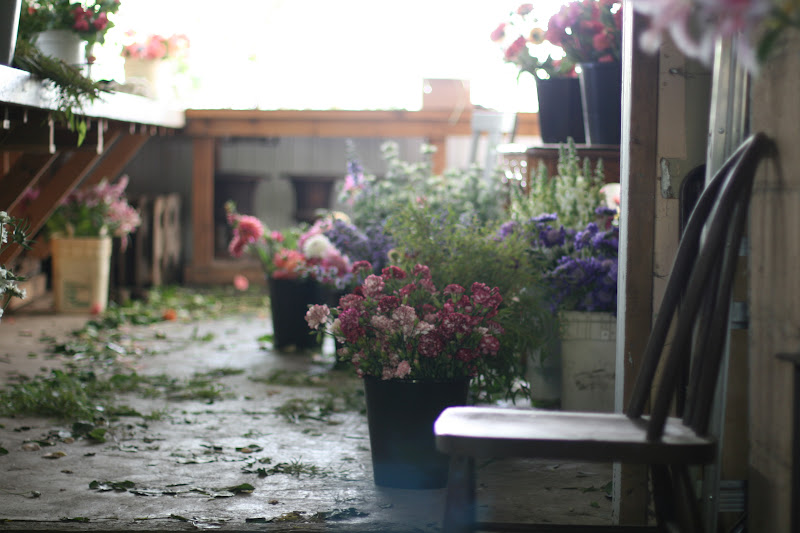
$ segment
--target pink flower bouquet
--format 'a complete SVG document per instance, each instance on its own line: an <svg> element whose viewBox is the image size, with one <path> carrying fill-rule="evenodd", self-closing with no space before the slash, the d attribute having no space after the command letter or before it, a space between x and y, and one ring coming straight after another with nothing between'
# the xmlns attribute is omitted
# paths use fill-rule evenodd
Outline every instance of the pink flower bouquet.
<svg viewBox="0 0 800 533"><path fill-rule="evenodd" d="M138 38L134 32L128 32L126 35L130 41L123 46L121 55L126 58L149 60L163 60L185 56L189 48L189 40L187 36L182 34L175 34L168 37L152 34L144 38Z"/></svg>
<svg viewBox="0 0 800 533"><path fill-rule="evenodd" d="M298 231L285 232L271 231L256 217L237 213L234 203L229 202L226 206L226 213L229 225L233 228L233 236L229 246L229 253L234 257L241 257L246 251L259 259L267 276L274 279L297 279L312 278L322 283L342 289L353 278L350 260L338 250L323 233L327 223L322 220L300 235Z"/></svg>
<svg viewBox="0 0 800 533"><path fill-rule="evenodd" d="M342 345L337 354L340 360L352 362L360 376L368 375L384 379L448 379L480 375L488 359L496 356L500 347L499 337L504 330L494 319L502 300L499 290L477 282L468 289L454 283L440 289L434 285L428 266L417 265L410 275L395 265L385 268L380 276L372 274L372 266L365 260L353 265L354 272L368 274L364 282L351 293L341 297L338 307L330 308L326 305L312 305L306 315L306 320L311 328L334 336Z"/></svg>
<svg viewBox="0 0 800 533"><path fill-rule="evenodd" d="M80 188L70 193L62 202L47 222L46 227L50 234L71 237L93 237L111 235L121 238L123 250L127 244L128 238L141 224L141 219L138 211L128 203L124 193L129 181L128 176L122 176L114 185L104 179L98 184L90 187Z"/></svg>

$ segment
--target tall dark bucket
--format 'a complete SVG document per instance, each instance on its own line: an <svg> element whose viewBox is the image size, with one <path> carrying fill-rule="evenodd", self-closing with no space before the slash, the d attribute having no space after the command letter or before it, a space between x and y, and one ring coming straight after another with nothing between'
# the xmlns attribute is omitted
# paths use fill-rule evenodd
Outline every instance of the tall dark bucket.
<svg viewBox="0 0 800 533"><path fill-rule="evenodd" d="M546 80L536 79L537 95L538 93L540 134L544 143L553 144L567 142L567 138L571 137L575 143L581 144L585 143L584 123L580 84L578 78L551 78Z"/></svg>
<svg viewBox="0 0 800 533"><path fill-rule="evenodd" d="M269 278L268 282L273 329L273 342L274 348L279 350L293 346L297 349L318 349L322 342L317 340L316 333L311 330L305 320L305 316L309 305L326 303L321 285L317 281L310 279L297 280L275 279Z"/></svg>
<svg viewBox="0 0 800 533"><path fill-rule="evenodd" d="M587 143L591 145L619 145L621 134L621 69L619 61L598 63L581 63L580 81L584 116L584 123Z"/></svg>
<svg viewBox="0 0 800 533"><path fill-rule="evenodd" d="M446 407L466 404L469 390L469 378L454 380L408 380L398 379L384 380L366 375L364 381L374 480L376 485L396 488L417 489L432 489L446 486L448 477L449 457L436 450L433 429L434 422Z"/></svg>
<svg viewBox="0 0 800 533"><path fill-rule="evenodd" d="M3 0L0 4L0 65L11 66L14 56L18 31L18 27L20 16L21 0Z"/></svg>

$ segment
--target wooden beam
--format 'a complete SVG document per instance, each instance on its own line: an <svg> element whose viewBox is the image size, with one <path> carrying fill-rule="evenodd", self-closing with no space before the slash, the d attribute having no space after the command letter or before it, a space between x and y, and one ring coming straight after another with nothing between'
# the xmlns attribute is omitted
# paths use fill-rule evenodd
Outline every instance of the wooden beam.
<svg viewBox="0 0 800 533"><path fill-rule="evenodd" d="M23 195L28 188L35 185L42 176L57 158L57 154L41 153L26 153L17 158L10 170L0 180L0 210L4 210L10 213L14 210Z"/></svg>
<svg viewBox="0 0 800 533"><path fill-rule="evenodd" d="M191 262L192 266L206 267L212 263L214 256L213 244L214 240L214 203L215 139L207 138L196 138L193 143L192 211L193 257Z"/></svg>
<svg viewBox="0 0 800 533"><path fill-rule="evenodd" d="M143 134L132 134L115 129L110 132L107 137L107 148L102 159L95 167L89 176L84 180L83 185L86 186L96 185L105 178L111 181L115 180L145 143L149 140L150 136Z"/></svg>
<svg viewBox="0 0 800 533"><path fill-rule="evenodd" d="M92 151L75 151L68 155L65 162L46 183L41 186L39 196L33 200L27 210L26 214L30 227L29 235L34 235L41 229L63 199L82 181L99 158L99 154ZM0 255L0 264L9 264L22 250L18 247L10 247Z"/></svg>
<svg viewBox="0 0 800 533"><path fill-rule="evenodd" d="M617 338L621 340L617 348L616 387L617 407L622 410L629 401L650 331L653 308L653 265L655 202L657 180L658 56L645 54L638 48L639 35L647 25L647 21L635 13L628 0L623 11L623 91L621 152L620 156L621 208L620 225L618 327ZM615 465L614 488L614 515L621 525L643 525L647 523L647 511L649 496L646 468L639 465Z"/></svg>
<svg viewBox="0 0 800 533"><path fill-rule="evenodd" d="M403 137L442 138L453 135L471 135L471 111L465 111L454 120L450 111L265 111L239 110L186 110L187 123L186 134L197 136L230 137ZM518 113L517 136L539 136L538 115L534 113Z"/></svg>

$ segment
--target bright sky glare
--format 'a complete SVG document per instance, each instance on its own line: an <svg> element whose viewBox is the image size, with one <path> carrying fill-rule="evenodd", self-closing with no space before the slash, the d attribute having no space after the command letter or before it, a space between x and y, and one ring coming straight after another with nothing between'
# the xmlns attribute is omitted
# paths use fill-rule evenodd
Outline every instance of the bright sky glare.
<svg viewBox="0 0 800 533"><path fill-rule="evenodd" d="M246 0L225 4L209 0L123 0L106 48L98 53L97 74L118 79L123 74L117 44L126 30L134 29L139 33L186 33L192 42L188 64L189 76L180 81L182 106L198 108L325 109L419 109L422 101L422 80L426 78L470 79L472 102L486 107L512 111L536 111L533 77L524 74L517 83L517 68L503 61L499 47L489 39L489 33L519 5L521 0L405 0L401 2L381 0ZM559 2L552 0L554 11Z"/></svg>

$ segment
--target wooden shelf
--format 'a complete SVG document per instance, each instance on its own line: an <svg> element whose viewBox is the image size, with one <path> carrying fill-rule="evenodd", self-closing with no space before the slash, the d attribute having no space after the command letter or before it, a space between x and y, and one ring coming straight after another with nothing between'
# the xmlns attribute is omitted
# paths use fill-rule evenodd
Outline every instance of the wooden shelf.
<svg viewBox="0 0 800 533"><path fill-rule="evenodd" d="M186 125L183 111L169 108L166 104L138 96L121 93L105 93L81 110L80 114L87 118L88 128L86 139L79 148L76 134L54 122L50 113L58 109L56 93L50 84L37 79L28 72L0 65L0 209L28 220L32 236L41 228L62 200L76 187L98 183L104 178L115 180L131 159L151 136L168 134ZM39 190L39 196L22 211L21 200L25 192L35 185ZM9 264L22 250L18 247L9 247L0 257L0 264Z"/></svg>
<svg viewBox="0 0 800 533"><path fill-rule="evenodd" d="M88 117L166 128L182 128L185 124L184 111L170 108L164 103L135 95L114 92L102 94L100 99L87 106L81 113ZM0 65L0 105L11 106L22 106L41 110L52 111L57 109L55 92L49 85L33 77L27 72L17 69Z"/></svg>

